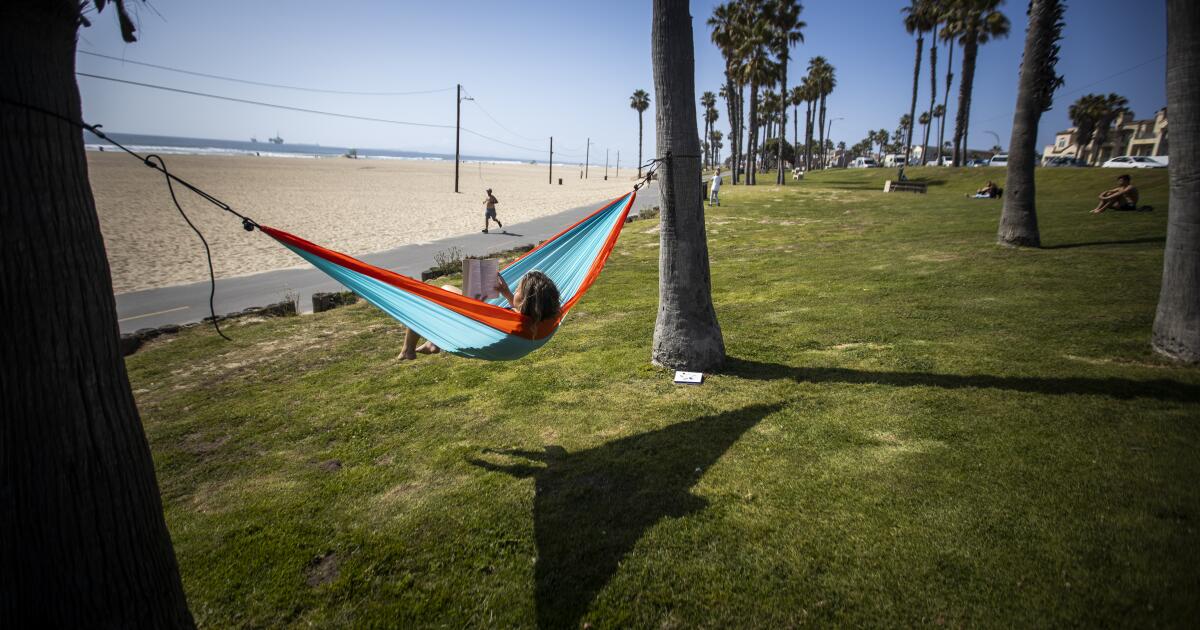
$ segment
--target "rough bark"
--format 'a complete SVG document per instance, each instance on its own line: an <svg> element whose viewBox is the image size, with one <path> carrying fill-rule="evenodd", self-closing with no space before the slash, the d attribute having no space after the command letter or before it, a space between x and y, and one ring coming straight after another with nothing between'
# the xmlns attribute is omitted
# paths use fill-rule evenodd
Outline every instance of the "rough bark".
<svg viewBox="0 0 1200 630"><path fill-rule="evenodd" d="M130 388L121 353L110 273L89 183L81 130L57 119L0 102L0 309L7 321L0 331L5 357L0 370L0 628L73 627L166 628L192 626L157 487L152 459ZM73 0L16 0L0 4L0 91L7 97L79 120L82 107L74 76L75 40L81 6Z"/></svg>
<svg viewBox="0 0 1200 630"><path fill-rule="evenodd" d="M815 102L811 100L807 102L806 125L805 160L805 171L812 171L812 154L811 147L813 135L814 116L815 108Z"/></svg>
<svg viewBox="0 0 1200 630"><path fill-rule="evenodd" d="M644 110L637 110L638 115L639 129L638 154L638 177L642 177L642 166L644 163L642 148L643 150L643 116Z"/></svg>
<svg viewBox="0 0 1200 630"><path fill-rule="evenodd" d="M967 135L967 130L969 122L969 113L977 48L977 36L973 30L967 33L963 46L964 47L962 73L960 84L959 102L956 114L956 125L954 139L954 166L961 166L969 151Z"/></svg>
<svg viewBox="0 0 1200 630"><path fill-rule="evenodd" d="M920 75L920 70L924 45L923 33L918 31L913 79L913 85L909 116L910 122L907 130L906 145L906 155L905 153L906 164L911 166L912 141L915 124L917 120L916 111L916 106L918 95L918 90Z"/></svg>
<svg viewBox="0 0 1200 630"><path fill-rule="evenodd" d="M660 192L662 209L660 234L659 287L659 306L653 341L652 360L654 364L675 369L710 371L720 366L725 359L725 347L711 298L711 283L701 190L698 151L694 130L696 126L695 103L693 35L687 0L654 0L652 27L652 61L657 102L656 109L657 152L660 157L673 156L661 166Z"/></svg>
<svg viewBox="0 0 1200 630"><path fill-rule="evenodd" d="M1164 256L1163 280L1153 328L1152 345L1155 350L1171 358L1188 363L1200 363L1200 78L1200 36L1200 5L1193 0L1167 0L1167 98L1172 137L1169 145L1170 179L1168 230Z"/></svg>
<svg viewBox="0 0 1200 630"><path fill-rule="evenodd" d="M1056 79L1054 64L1056 60L1056 26L1061 14L1058 0L1031 0L1029 7L1029 15L1010 142L1009 160L1007 166L1006 191L997 237L999 245L1040 247L1040 237L1036 215L1035 192L1036 142L1041 114L1050 106L1050 99Z"/></svg>

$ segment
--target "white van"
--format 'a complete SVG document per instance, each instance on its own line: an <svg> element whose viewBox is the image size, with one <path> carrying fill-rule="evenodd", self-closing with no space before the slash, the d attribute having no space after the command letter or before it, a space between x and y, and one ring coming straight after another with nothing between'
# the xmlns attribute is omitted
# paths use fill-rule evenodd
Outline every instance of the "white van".
<svg viewBox="0 0 1200 630"><path fill-rule="evenodd" d="M893 168L906 165L906 157L901 154L889 154L883 157L883 166L886 168Z"/></svg>
<svg viewBox="0 0 1200 630"><path fill-rule="evenodd" d="M879 166L874 159L869 157L857 157L850 163L849 168L875 168Z"/></svg>
<svg viewBox="0 0 1200 630"><path fill-rule="evenodd" d="M989 161L987 165L995 167L1007 166L1008 160L1008 153L995 154Z"/></svg>

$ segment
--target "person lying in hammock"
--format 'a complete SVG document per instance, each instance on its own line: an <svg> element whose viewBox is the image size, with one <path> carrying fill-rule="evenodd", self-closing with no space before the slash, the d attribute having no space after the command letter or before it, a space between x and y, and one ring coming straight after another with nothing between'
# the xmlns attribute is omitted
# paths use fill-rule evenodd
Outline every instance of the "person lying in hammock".
<svg viewBox="0 0 1200 630"><path fill-rule="evenodd" d="M554 283L546 274L536 270L529 272L522 277L515 292L511 290L503 277L497 276L496 290L506 298L513 309L531 320L531 324L535 325L542 321L552 319L558 316L561 306L559 291ZM419 335L410 328L406 331L403 350L399 358L403 360L416 359L416 353L435 354L441 351L436 345L428 341L418 347ZM462 295L461 289L450 285L443 285L443 289Z"/></svg>

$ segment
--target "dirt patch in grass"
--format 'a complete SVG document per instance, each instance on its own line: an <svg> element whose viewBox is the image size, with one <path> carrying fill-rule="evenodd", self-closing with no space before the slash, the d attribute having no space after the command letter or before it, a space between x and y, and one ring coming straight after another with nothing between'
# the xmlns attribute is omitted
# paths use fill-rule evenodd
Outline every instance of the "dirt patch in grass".
<svg viewBox="0 0 1200 630"><path fill-rule="evenodd" d="M339 555L331 551L314 558L305 569L305 580L308 585L315 588L333 581L339 576L341 560Z"/></svg>

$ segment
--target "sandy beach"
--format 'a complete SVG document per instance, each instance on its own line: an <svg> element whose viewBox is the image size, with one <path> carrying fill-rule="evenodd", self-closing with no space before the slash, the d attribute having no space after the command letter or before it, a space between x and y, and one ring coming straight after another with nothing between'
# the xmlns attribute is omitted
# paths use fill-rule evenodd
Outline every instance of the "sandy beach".
<svg viewBox="0 0 1200 630"><path fill-rule="evenodd" d="M548 185L546 165L462 163L459 195L453 192L454 162L418 160L256 157L217 155L173 155L165 157L170 171L204 189L260 223L287 231L355 257L393 247L482 230L484 189L491 186L499 199L498 216L507 225L621 195L632 187L635 171L623 168L619 181L612 170L608 182L603 180L604 170L592 167L588 180L580 180L578 167L555 167L555 185ZM205 280L208 276L202 244L173 207L163 176L124 154L88 151L89 172L113 277L114 291L119 293ZM178 186L175 190L185 210L209 241L217 277L228 277L304 265L294 254L260 233L246 233L236 219Z"/></svg>

